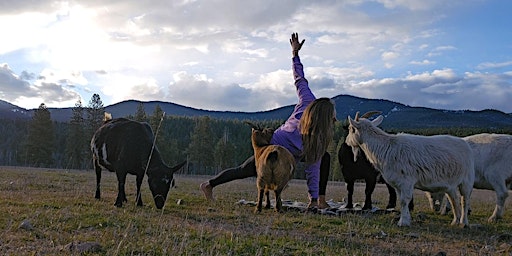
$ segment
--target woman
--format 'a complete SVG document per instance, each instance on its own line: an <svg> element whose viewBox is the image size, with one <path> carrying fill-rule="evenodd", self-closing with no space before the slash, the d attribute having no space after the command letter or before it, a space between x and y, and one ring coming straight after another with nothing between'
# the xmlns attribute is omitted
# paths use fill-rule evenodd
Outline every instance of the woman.
<svg viewBox="0 0 512 256"><path fill-rule="evenodd" d="M292 58L294 79L299 101L291 115L286 122L275 131L271 140L271 144L280 145L288 149L294 156L297 161L304 161L306 164L305 172L307 181L309 201L308 208L325 208L329 207L325 199L325 195L330 166L330 156L326 150L333 136L335 117L335 111L334 104L329 98L322 98L316 99L308 86L308 82L304 76L303 67L299 57L299 52L305 41L299 42L298 33L291 34L290 42L292 50ZM237 167L224 170L212 179L202 183L200 187L204 194L207 200L213 201L213 188L219 185L233 180L257 176L256 170L254 156L250 156L244 163Z"/></svg>

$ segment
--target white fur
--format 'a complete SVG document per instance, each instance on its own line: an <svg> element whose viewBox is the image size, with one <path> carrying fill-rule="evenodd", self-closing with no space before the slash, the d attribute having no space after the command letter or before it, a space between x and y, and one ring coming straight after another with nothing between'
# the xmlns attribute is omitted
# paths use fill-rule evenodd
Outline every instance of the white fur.
<svg viewBox="0 0 512 256"><path fill-rule="evenodd" d="M475 175L474 188L492 190L496 191L496 205L493 214L489 217L488 222L493 222L503 217L505 202L508 196L508 190L512 188L512 135L504 134L491 134L485 133L469 136L464 138L472 148L475 166ZM428 195L426 196L432 198L442 199L443 195L436 194ZM441 213L446 212L445 205L441 204Z"/></svg>
<svg viewBox="0 0 512 256"><path fill-rule="evenodd" d="M412 198L414 188L432 192L444 192L448 195L453 211L454 218L451 225L459 224L468 225L468 212L474 179L474 165L471 148L463 139L447 135L423 136L408 134L400 134L394 135L388 134L377 127L382 121L384 117L380 116L372 121L366 119L354 120L348 116L350 125L346 143L355 149L359 148L364 151L368 159L383 176L386 181L395 188L400 196L401 206L401 214L398 226L411 226L411 216L407 206ZM462 210L457 192L457 188L462 196ZM353 151L358 154L358 149Z"/></svg>
<svg viewBox="0 0 512 256"><path fill-rule="evenodd" d="M103 160L105 164L110 165L109 161L107 159L107 150L106 146L107 146L105 142L102 146L102 153L103 157L102 161Z"/></svg>

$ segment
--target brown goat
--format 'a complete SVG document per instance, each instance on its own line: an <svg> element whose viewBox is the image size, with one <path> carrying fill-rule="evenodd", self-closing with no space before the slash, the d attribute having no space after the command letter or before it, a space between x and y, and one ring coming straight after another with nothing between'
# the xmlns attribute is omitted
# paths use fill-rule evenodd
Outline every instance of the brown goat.
<svg viewBox="0 0 512 256"><path fill-rule="evenodd" d="M269 195L270 190L274 191L276 203L275 208L275 212L281 212L282 208L281 193L293 175L295 168L295 159L291 153L284 147L277 145L269 145L274 131L268 127L263 129L250 123L249 123L252 127L252 132L251 139L254 153L257 175L258 198L255 212L261 212L264 193L266 196L266 208L269 209L271 207Z"/></svg>

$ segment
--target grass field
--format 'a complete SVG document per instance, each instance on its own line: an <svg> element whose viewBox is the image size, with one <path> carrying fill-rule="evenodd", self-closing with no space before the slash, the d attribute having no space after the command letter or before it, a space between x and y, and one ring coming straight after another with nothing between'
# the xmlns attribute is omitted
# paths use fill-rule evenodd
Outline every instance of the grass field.
<svg viewBox="0 0 512 256"><path fill-rule="evenodd" d="M83 252L82 255L512 255L512 198L507 201L505 219L490 225L486 221L494 208L494 192L474 189L472 200L471 228L450 227L451 216L441 216L429 211L427 199L420 190L415 192L415 208L412 227L396 227L397 214L345 214L341 216L330 216L290 211L280 214L265 209L261 214L253 214L253 207L236 204L241 199L256 200L256 187L254 179L235 181L215 188L216 203L207 203L198 188L199 184L209 177L187 176L177 176L175 188L170 191L164 210L156 210L145 179L142 189L145 207L135 207L135 177L129 175L126 188L128 203L122 209L113 206L117 192L117 182L114 174L103 171L102 200L94 200L95 176L93 171L78 171L0 167L0 255L79 255L78 245L92 242L96 244L95 250ZM306 186L304 182L294 180L283 193L283 199L307 201ZM327 197L340 202L346 195L345 185L340 182L329 182ZM380 184L373 195L377 207L384 207L387 200L387 190ZM356 201L364 201L364 183L356 186Z"/></svg>

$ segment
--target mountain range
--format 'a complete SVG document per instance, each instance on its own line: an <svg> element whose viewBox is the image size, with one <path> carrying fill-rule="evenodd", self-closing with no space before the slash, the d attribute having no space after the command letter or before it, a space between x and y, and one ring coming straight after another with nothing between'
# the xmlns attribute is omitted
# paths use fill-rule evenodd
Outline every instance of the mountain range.
<svg viewBox="0 0 512 256"><path fill-rule="evenodd" d="M447 110L408 106L400 103L382 99L369 99L346 95L339 95L332 98L336 105L337 116L338 120L344 120L349 115L353 117L357 111L362 113L374 110L381 111L385 118L381 126L385 128L409 129L428 128L457 127L491 129L512 129L512 114L490 109L478 111L462 110ZM266 111L252 112L220 111L213 111L193 108L169 102L155 101L142 102L146 113L150 115L157 105L169 116L184 116L188 117L207 116L218 119L261 120L286 120L293 110L294 104ZM0 100L0 119L30 119L35 109L25 109L4 101ZM124 117L130 115L134 115L141 101L129 100L104 107L105 111L111 113L113 117ZM48 108L54 121L63 122L68 122L72 115L72 108Z"/></svg>

